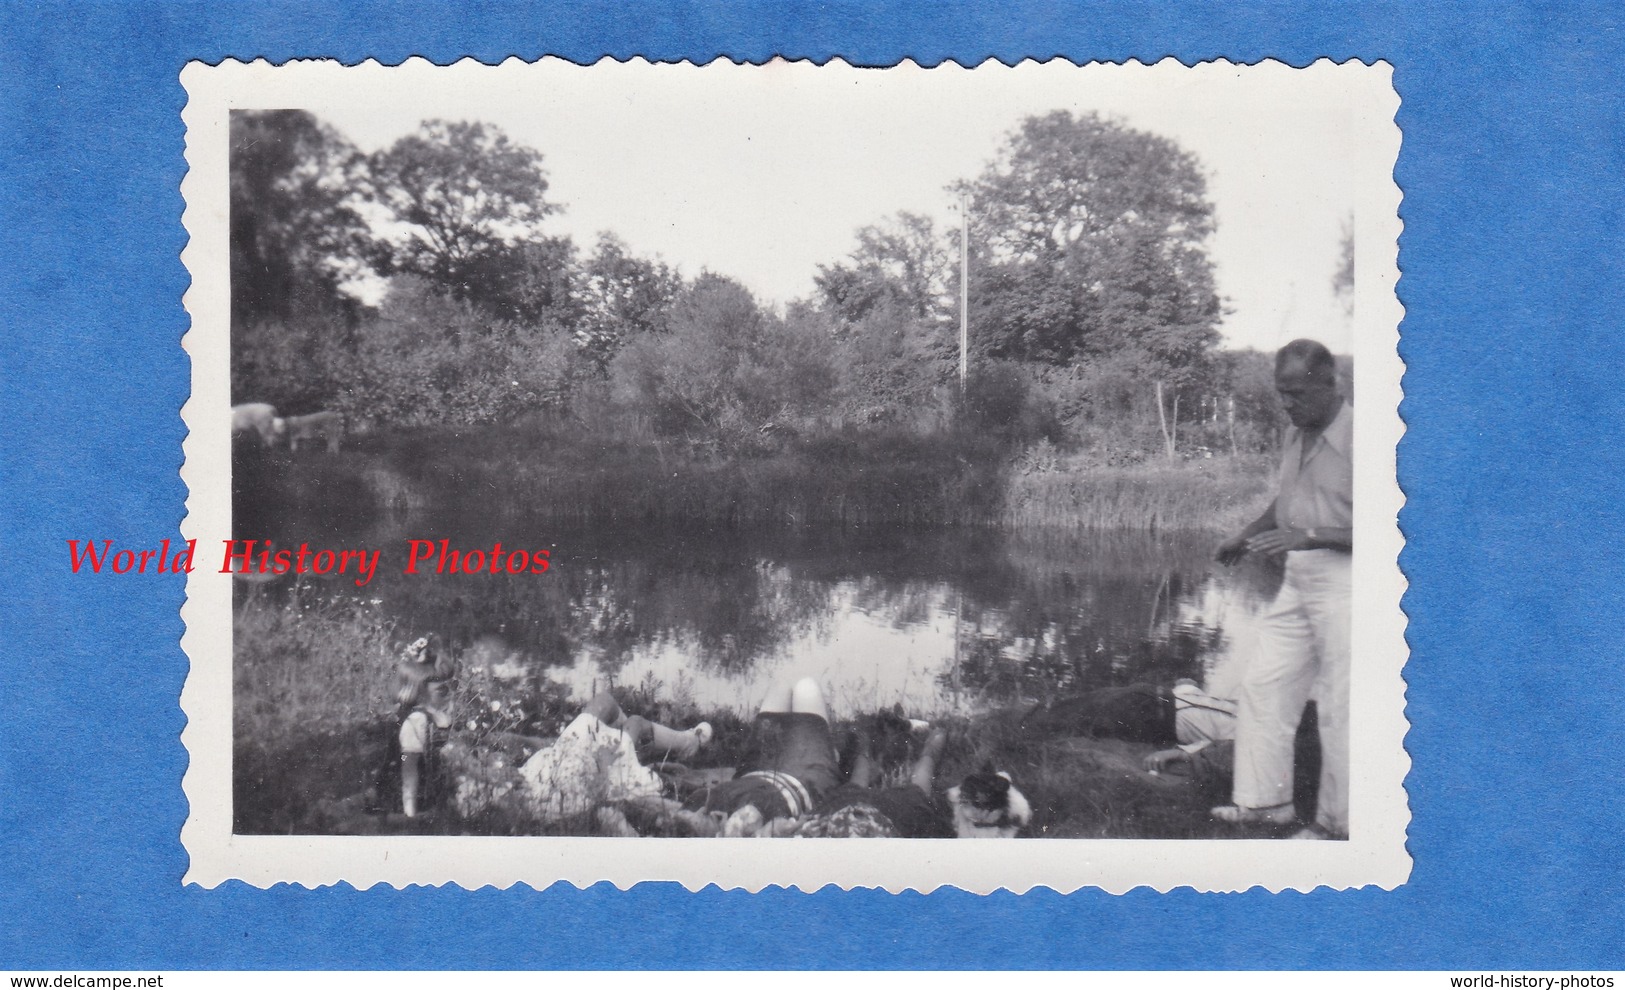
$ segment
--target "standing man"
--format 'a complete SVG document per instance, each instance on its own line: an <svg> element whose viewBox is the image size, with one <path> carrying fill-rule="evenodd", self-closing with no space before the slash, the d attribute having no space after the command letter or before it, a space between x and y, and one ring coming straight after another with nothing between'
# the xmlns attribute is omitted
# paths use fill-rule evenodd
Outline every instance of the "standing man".
<svg viewBox="0 0 1625 990"><path fill-rule="evenodd" d="M1284 581L1276 598L1262 615L1258 652L1249 663L1240 689L1232 804L1212 809L1215 819L1235 823L1287 824L1293 821L1293 740L1303 709L1313 690L1317 702L1323 759L1316 822L1295 838L1347 838L1348 832L1349 701L1352 587L1352 410L1337 391L1334 357L1321 343L1300 338L1278 351L1274 382L1292 426L1283 456L1277 499L1257 520L1219 547L1217 560L1229 565L1248 553L1286 554Z"/></svg>

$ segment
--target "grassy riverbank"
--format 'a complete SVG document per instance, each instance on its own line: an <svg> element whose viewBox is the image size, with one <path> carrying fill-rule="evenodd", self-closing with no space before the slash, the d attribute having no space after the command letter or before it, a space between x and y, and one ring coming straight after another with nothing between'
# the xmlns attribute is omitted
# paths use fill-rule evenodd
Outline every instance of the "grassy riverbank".
<svg viewBox="0 0 1625 990"><path fill-rule="evenodd" d="M358 665L356 646L378 635L378 624L362 610L347 618L330 610L312 622L293 621L282 606L250 602L239 621L239 643L251 632L256 638L239 651L237 717L234 752L235 830L244 834L347 834L380 832L594 834L595 822L588 816L539 827L510 815L485 815L462 821L445 811L418 821L365 813L362 795L369 774L385 760L389 724L382 712L382 686L388 684L389 664L376 654ZM914 712L949 730L949 744L937 778L942 788L989 764L1010 773L1034 807L1031 837L1082 838L1210 838L1237 834L1208 820L1204 809L1223 798L1223 783L1145 774L1139 766L1150 745L1076 737L1030 738L1017 731L1019 712L1011 709L969 718ZM690 765L696 769L735 766L746 725L731 711L704 711L674 694L669 685L647 682L615 691L625 708L682 726L708 720L717 728L716 742ZM463 753L511 755L512 749L487 746L495 727L483 718L470 730L463 715L491 711L492 683L476 674L459 682L459 721L452 737ZM575 711L558 692L536 695L510 686L501 691L510 707L531 707L523 724L508 727L540 740L557 731ZM465 765L444 767L443 793L454 789ZM855 711L836 717L837 738L853 725ZM298 712L296 721L277 715Z"/></svg>
<svg viewBox="0 0 1625 990"><path fill-rule="evenodd" d="M591 815L543 826L511 814L485 814L462 820L446 810L417 821L365 812L363 796L369 777L387 758L392 660L401 635L368 600L314 602L294 593L275 601L270 595L244 595L235 622L234 828L242 834L343 834L389 832L450 832L480 834L595 834ZM1224 798L1224 780L1147 775L1139 766L1152 745L1037 731L1021 724L1026 704L966 715L909 711L949 730L949 744L937 777L940 788L989 765L1010 772L1033 806L1032 837L1097 838L1232 838L1239 833L1209 821L1205 809ZM459 656L452 749L460 755L442 766L442 794L505 763L507 776L536 744L557 734L579 709L560 686L532 671L499 679L500 659L475 647ZM736 767L747 736L745 723L735 711L703 709L678 685L649 680L613 688L626 710L682 727L707 719L716 729L716 741L691 764L692 769ZM836 709L834 727L838 739L867 711Z"/></svg>

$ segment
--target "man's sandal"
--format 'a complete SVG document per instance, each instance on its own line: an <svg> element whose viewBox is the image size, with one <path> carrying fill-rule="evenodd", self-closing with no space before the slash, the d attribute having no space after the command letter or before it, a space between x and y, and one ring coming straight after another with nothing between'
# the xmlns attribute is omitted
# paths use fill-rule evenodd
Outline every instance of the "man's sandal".
<svg viewBox="0 0 1625 990"><path fill-rule="evenodd" d="M1209 812L1215 820L1232 824L1255 824L1284 825L1293 823L1296 819L1294 806L1289 803L1268 807L1245 807L1231 804L1215 807Z"/></svg>
<svg viewBox="0 0 1625 990"><path fill-rule="evenodd" d="M1311 824L1292 834L1289 838L1296 840L1340 840L1347 839L1346 835L1332 831L1318 824Z"/></svg>

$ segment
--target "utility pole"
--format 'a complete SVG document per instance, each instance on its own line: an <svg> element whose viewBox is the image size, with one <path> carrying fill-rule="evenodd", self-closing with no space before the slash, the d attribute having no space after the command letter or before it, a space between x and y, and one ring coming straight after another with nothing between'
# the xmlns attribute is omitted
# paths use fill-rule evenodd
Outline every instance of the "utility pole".
<svg viewBox="0 0 1625 990"><path fill-rule="evenodd" d="M964 392L968 371L968 201L965 192L960 192L961 231L960 246L961 250L960 281L960 349L959 374L961 391Z"/></svg>

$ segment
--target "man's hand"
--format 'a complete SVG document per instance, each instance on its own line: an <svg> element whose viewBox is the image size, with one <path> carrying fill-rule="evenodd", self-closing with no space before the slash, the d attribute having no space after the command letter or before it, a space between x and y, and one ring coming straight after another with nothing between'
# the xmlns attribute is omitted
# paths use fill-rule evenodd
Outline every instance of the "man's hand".
<svg viewBox="0 0 1625 990"><path fill-rule="evenodd" d="M1221 564L1228 566L1237 563L1248 551L1248 537L1244 534L1240 534L1226 541L1220 545L1215 555L1215 559Z"/></svg>
<svg viewBox="0 0 1625 990"><path fill-rule="evenodd" d="M1282 529L1278 528L1260 533L1250 538L1246 544L1247 551L1251 552L1276 555L1291 551L1312 548L1311 541L1306 531L1294 529Z"/></svg>
<svg viewBox="0 0 1625 990"><path fill-rule="evenodd" d="M1238 534L1221 544L1215 555L1216 560L1222 564L1228 566L1236 563L1252 549L1251 541L1258 535L1276 529L1275 514L1275 506L1273 502L1261 515Z"/></svg>
<svg viewBox="0 0 1625 990"><path fill-rule="evenodd" d="M1190 756L1182 749L1175 748L1154 752L1144 757L1143 766L1148 773L1157 774L1166 771L1176 765L1188 762Z"/></svg>

